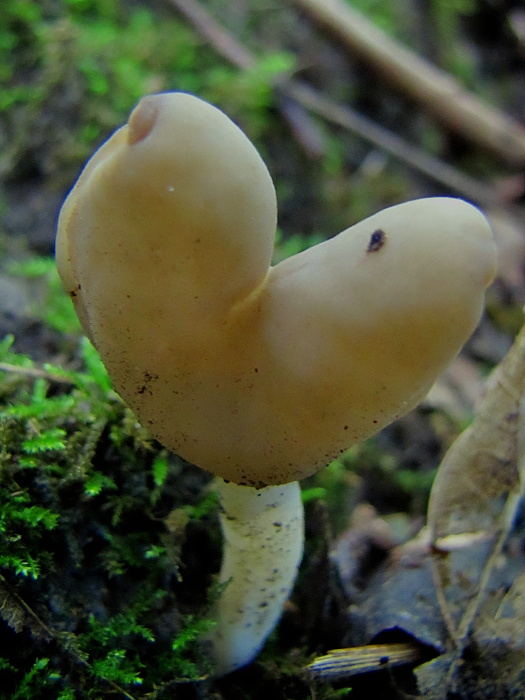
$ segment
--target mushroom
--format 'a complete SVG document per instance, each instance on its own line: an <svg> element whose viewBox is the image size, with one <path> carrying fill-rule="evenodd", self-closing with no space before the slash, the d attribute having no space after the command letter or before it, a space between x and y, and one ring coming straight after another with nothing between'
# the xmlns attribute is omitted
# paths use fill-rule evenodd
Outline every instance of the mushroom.
<svg viewBox="0 0 525 700"><path fill-rule="evenodd" d="M156 438L179 455L218 476L225 545L220 580L231 581L215 606L217 625L209 636L216 673L223 674L250 662L279 618L302 555L302 512L298 480L317 471L355 442L363 440L415 407L476 327L482 313L484 291L495 275L495 247L488 222L474 206L453 198L420 199L388 208L314 247L271 267L276 220L276 199L271 177L253 145L236 125L218 109L187 93L165 93L143 97L125 124L91 158L65 202L60 215L56 250L59 272L85 330L99 352L118 391Z"/></svg>

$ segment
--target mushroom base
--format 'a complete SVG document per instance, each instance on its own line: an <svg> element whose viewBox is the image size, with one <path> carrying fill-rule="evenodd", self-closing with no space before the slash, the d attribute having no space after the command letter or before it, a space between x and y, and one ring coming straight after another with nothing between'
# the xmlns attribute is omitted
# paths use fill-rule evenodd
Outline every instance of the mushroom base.
<svg viewBox="0 0 525 700"><path fill-rule="evenodd" d="M217 479L222 510L221 523L224 540L223 560L219 580L227 585L210 614L217 624L208 636L214 675L221 676L247 664L257 655L266 639L277 623L294 583L303 552L304 522L300 488L297 482L257 489Z"/></svg>

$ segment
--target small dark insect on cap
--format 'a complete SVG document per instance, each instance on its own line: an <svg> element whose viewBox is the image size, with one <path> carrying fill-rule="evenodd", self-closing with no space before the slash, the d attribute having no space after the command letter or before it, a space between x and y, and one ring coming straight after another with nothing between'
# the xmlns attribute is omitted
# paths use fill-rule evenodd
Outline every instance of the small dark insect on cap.
<svg viewBox="0 0 525 700"><path fill-rule="evenodd" d="M380 229L378 229L372 233L369 242L367 250L368 253L375 252L382 248L386 241L386 235L384 231Z"/></svg>

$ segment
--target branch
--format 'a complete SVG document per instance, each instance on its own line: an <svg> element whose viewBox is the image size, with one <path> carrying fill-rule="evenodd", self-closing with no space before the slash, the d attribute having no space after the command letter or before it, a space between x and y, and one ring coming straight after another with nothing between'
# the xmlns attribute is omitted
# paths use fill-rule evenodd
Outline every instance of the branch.
<svg viewBox="0 0 525 700"><path fill-rule="evenodd" d="M525 128L518 122L464 89L457 80L411 50L401 45L342 0L292 0L331 31L345 44L350 51L373 68L380 76L420 104L439 121L479 146L491 152L510 165L522 167L525 163Z"/></svg>
<svg viewBox="0 0 525 700"><path fill-rule="evenodd" d="M274 87L280 107L307 152L319 155L322 145L318 137L319 131L312 120L307 117L305 109L332 123L348 130L450 190L471 201L484 206L501 203L501 197L493 188L466 175L436 158L431 156L348 107L341 106L306 84L282 78ZM168 0L171 4L183 14L200 34L205 37L218 53L240 69L247 69L255 64L256 58L212 17L197 0Z"/></svg>
<svg viewBox="0 0 525 700"><path fill-rule="evenodd" d="M0 362L0 371L8 373L18 374L37 379L40 378L46 379L52 382L70 385L74 385L74 380L63 375L57 374L35 367L26 367L3 362Z"/></svg>
<svg viewBox="0 0 525 700"><path fill-rule="evenodd" d="M215 20L197 0L168 0L193 26L196 31L207 40L217 53L235 66L242 70L249 70L257 64L257 58ZM280 111L298 142L311 157L319 157L323 155L326 149L324 136L317 125L302 108L299 104L292 105L283 95L276 94L277 102Z"/></svg>
<svg viewBox="0 0 525 700"><path fill-rule="evenodd" d="M467 199L484 206L502 204L502 198L496 189L467 175L450 165L430 155L374 122L346 106L339 105L306 84L291 82L285 86L287 93L313 112L334 124L345 128L423 174Z"/></svg>

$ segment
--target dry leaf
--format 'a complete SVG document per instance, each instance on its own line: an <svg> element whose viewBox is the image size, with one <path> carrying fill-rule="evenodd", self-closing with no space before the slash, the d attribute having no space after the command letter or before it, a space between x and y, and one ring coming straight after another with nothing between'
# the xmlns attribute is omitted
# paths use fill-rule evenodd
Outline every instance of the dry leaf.
<svg viewBox="0 0 525 700"><path fill-rule="evenodd" d="M428 524L434 549L433 564L438 597L449 631L457 646L461 648L472 629L472 625L489 590L493 595L498 585L490 582L504 567L503 546L514 521L523 490L525 420L523 413L523 398L525 391L525 330L522 330L508 354L492 375L489 387L472 424L454 443L442 462L432 489L428 513Z"/></svg>
<svg viewBox="0 0 525 700"><path fill-rule="evenodd" d="M428 548L426 538L398 550L389 563L371 579L364 602L350 613L351 624L350 643L360 644L383 640L386 632L393 642L407 634L438 656L414 669L420 695L427 700L443 700L451 697L489 699L525 696L525 553L522 544L525 539L525 405L525 327L507 355L490 378L487 390L472 424L454 443L443 460L433 485L428 512ZM363 668L368 657L361 649L338 650L316 660L310 670L325 678L337 678Z"/></svg>
<svg viewBox="0 0 525 700"><path fill-rule="evenodd" d="M458 420L466 420L472 415L473 407L481 400L483 383L479 365L464 355L459 355L437 379L424 400L423 405L444 411L446 415Z"/></svg>

